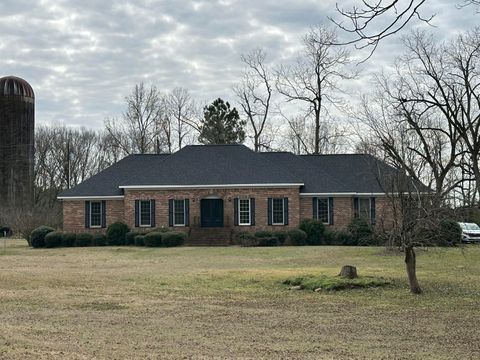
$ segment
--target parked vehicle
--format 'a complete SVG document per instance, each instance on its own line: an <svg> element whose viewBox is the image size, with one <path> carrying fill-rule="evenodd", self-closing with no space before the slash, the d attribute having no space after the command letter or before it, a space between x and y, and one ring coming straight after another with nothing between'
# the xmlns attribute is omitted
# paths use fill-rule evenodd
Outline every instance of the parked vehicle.
<svg viewBox="0 0 480 360"><path fill-rule="evenodd" d="M459 224L462 230L462 242L467 243L473 243L477 242L480 243L480 228L477 224L473 223L465 223L459 222Z"/></svg>

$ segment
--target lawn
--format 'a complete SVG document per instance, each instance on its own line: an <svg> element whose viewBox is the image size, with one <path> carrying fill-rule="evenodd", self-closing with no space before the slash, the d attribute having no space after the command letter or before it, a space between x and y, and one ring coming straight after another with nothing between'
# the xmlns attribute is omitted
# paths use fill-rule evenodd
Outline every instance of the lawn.
<svg viewBox="0 0 480 360"><path fill-rule="evenodd" d="M0 238L0 359L142 359L147 358L228 359L232 358L311 359L476 359L480 358L480 246L469 246L462 249L433 249L418 252L418 276L425 293L419 296L409 295L402 255L385 253L384 249L355 247L203 248L190 247L153 249L129 247L31 249L21 240L9 240L5 252ZM356 265L360 276L382 277L392 282L388 287L321 292L290 290L281 281L291 277L306 275L335 276L344 264Z"/></svg>

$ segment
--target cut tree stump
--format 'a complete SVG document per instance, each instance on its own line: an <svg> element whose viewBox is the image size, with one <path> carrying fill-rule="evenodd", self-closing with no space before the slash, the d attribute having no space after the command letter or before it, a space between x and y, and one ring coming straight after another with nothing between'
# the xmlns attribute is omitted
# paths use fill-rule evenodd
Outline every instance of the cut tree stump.
<svg viewBox="0 0 480 360"><path fill-rule="evenodd" d="M357 272L356 266L346 265L344 266L343 266L339 275L340 276L344 278L353 279L358 277Z"/></svg>

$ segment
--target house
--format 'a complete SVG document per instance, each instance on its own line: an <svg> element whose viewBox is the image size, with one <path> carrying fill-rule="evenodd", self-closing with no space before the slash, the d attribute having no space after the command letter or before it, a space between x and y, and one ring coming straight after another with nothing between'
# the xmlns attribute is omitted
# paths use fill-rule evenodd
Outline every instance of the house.
<svg viewBox="0 0 480 360"><path fill-rule="evenodd" d="M130 155L108 168L80 184L63 192L59 197L63 204L63 230L72 232L99 231L115 221L124 221L133 229L140 231L158 227L168 227L187 232L191 243L209 240L228 244L233 233L238 231L283 230L297 227L302 219L320 219L327 227L340 228L347 226L354 217L363 216L373 225L389 223L392 217L386 194L384 178L400 172L372 156L360 154L342 155L297 155L287 152L255 153L243 145L195 145L186 147L173 154Z"/></svg>

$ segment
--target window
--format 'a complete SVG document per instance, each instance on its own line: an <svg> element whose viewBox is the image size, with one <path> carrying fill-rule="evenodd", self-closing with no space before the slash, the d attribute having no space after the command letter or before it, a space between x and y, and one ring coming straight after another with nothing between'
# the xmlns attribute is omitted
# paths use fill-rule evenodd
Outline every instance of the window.
<svg viewBox="0 0 480 360"><path fill-rule="evenodd" d="M322 223L327 224L329 223L329 199L327 198L318 198L317 207L317 212L318 220L322 221Z"/></svg>
<svg viewBox="0 0 480 360"><path fill-rule="evenodd" d="M370 219L371 206L370 202L370 198L359 198L359 217L362 218L366 219Z"/></svg>
<svg viewBox="0 0 480 360"><path fill-rule="evenodd" d="M176 226L185 226L185 200L174 200L173 203L173 208L174 220L173 225Z"/></svg>
<svg viewBox="0 0 480 360"><path fill-rule="evenodd" d="M284 199L282 198L276 198L272 199L272 220L273 225L283 225L284 223Z"/></svg>
<svg viewBox="0 0 480 360"><path fill-rule="evenodd" d="M101 227L101 207L102 203L99 201L91 201L90 204L90 227Z"/></svg>
<svg viewBox="0 0 480 360"><path fill-rule="evenodd" d="M250 209L250 199L239 199L239 225L249 225L251 224L251 220L250 215L251 214Z"/></svg>
<svg viewBox="0 0 480 360"><path fill-rule="evenodd" d="M139 202L140 212L140 217L139 222L140 226L147 226L147 227L151 226L151 201L149 200L142 200Z"/></svg>

